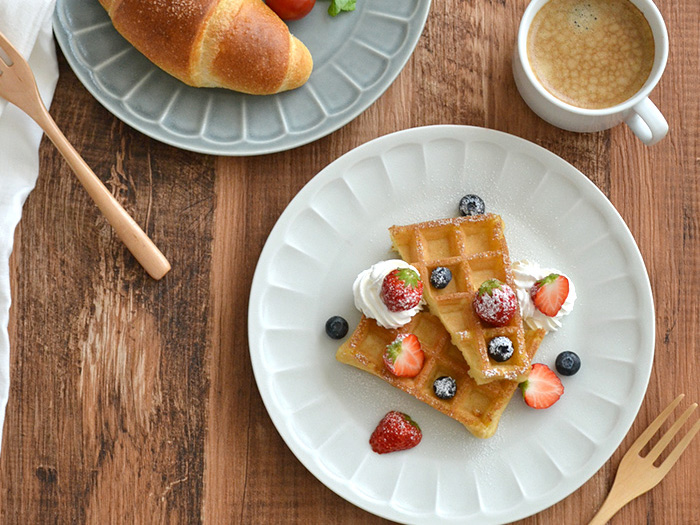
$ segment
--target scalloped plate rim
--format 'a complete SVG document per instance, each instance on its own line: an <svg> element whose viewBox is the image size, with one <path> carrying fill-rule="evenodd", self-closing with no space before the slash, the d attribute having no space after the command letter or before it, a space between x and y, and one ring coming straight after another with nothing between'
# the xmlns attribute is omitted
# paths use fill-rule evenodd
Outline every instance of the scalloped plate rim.
<svg viewBox="0 0 700 525"><path fill-rule="evenodd" d="M53 23L56 39L71 68L83 85L102 106L126 124L152 138L169 145L198 153L228 156L255 156L287 151L316 141L340 129L366 111L394 82L410 58L422 34L430 10L431 0L416 0L416 10L410 21L407 37L397 52L388 59L388 65L374 84L360 89L360 95L340 111L335 111L307 128L279 134L269 140L252 140L245 137L227 142L209 139L200 136L192 137L152 122L138 114L122 101L105 92L93 77L91 71L73 51L74 38L63 24L60 17L72 0L57 0ZM349 16L361 15L365 4L361 4L355 13L345 13ZM198 90L182 83L178 83L180 89ZM318 70L327 63L316 64ZM248 96L232 92L232 96ZM207 98L208 94L203 94L201 98Z"/></svg>
<svg viewBox="0 0 700 525"><path fill-rule="evenodd" d="M253 278L249 301L248 330L249 346L253 371L263 402L275 426L285 442L304 466L326 486L353 504L367 511L388 519L408 523L434 523L438 521L448 523L461 520L478 523L501 523L525 518L558 503L580 487L601 468L621 443L635 419L647 389L653 362L655 332L653 298L644 263L635 241L624 221L602 192L576 168L549 151L524 139L498 131L468 126L448 125L436 125L408 129L388 134L368 142L341 156L322 170L301 190L284 211L273 228L263 248ZM641 285L644 307L639 318L650 322L640 342L646 360L637 367L638 389L619 422L612 430L604 451L597 450L582 467L574 480L563 478L564 490L560 490L561 484L545 493L505 511L482 514L481 508L467 515L453 516L441 516L435 513L410 514L391 506L389 502L379 501L359 492L350 480L343 480L334 474L299 442L289 427L290 420L275 403L270 386L271 379L267 374L260 356L263 332L261 328L262 308L261 300L267 287L265 274L294 217L306 208L317 192L327 184L345 176L347 168L356 165L359 160L391 149L387 145L427 143L426 137L449 138L472 142L478 140L498 142L516 150L527 150L533 155L562 167L566 176L575 181L578 186L586 189L587 195L603 208L608 217L616 221L618 228L617 233L636 258L635 263L644 271L634 274L636 284Z"/></svg>

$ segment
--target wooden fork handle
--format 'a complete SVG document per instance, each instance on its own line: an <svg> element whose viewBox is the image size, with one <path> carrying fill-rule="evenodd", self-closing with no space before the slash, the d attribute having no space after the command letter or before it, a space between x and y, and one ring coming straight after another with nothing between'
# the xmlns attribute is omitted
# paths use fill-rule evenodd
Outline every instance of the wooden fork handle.
<svg viewBox="0 0 700 525"><path fill-rule="evenodd" d="M603 525L609 522L612 517L623 507L641 494L626 490L626 485L622 485L614 483L608 495L600 508L588 525Z"/></svg>
<svg viewBox="0 0 700 525"><path fill-rule="evenodd" d="M119 237L138 261L152 278L159 280L170 270L171 266L163 254L108 190L66 138L44 107L42 111L38 111L30 115L40 126L69 164L84 187L112 226Z"/></svg>
<svg viewBox="0 0 700 525"><path fill-rule="evenodd" d="M622 504L618 501L609 499L608 497L588 525L605 525L626 503Z"/></svg>

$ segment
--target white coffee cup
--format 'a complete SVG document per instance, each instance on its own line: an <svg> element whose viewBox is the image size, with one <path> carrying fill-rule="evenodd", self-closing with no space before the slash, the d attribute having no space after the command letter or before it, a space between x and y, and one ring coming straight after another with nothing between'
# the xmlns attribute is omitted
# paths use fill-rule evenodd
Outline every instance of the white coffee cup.
<svg viewBox="0 0 700 525"><path fill-rule="evenodd" d="M651 72L644 85L634 96L617 105L601 109L589 109L573 106L557 98L545 89L537 79L528 60L527 51L527 40L530 27L535 15L550 0L532 0L524 12L519 28L513 61L513 71L516 85L522 97L530 108L544 120L562 129L578 132L593 132L608 129L622 122L626 123L642 142L652 146L668 133L668 124L664 117L648 96L658 83L666 66L669 44L667 30L663 19L656 5L650 0L628 0L640 10L650 25L655 43L655 56Z"/></svg>

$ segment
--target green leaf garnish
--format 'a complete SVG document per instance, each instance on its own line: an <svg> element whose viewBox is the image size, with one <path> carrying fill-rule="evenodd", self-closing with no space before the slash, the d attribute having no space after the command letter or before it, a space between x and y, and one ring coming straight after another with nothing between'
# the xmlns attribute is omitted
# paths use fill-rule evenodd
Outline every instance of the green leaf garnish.
<svg viewBox="0 0 700 525"><path fill-rule="evenodd" d="M356 7L356 0L332 0L328 10L329 15L336 17L340 12L345 11L354 11Z"/></svg>

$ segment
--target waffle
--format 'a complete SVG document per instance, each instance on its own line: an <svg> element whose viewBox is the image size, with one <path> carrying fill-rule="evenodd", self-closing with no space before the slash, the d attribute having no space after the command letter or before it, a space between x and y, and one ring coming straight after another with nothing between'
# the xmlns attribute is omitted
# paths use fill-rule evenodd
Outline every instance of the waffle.
<svg viewBox="0 0 700 525"><path fill-rule="evenodd" d="M530 360L525 347L523 322L519 310L508 324L502 327L495 327L482 322L474 311L472 303L479 286L488 279L495 278L515 288L502 218L494 214L481 215L431 221L412 225L390 227L390 233L394 248L404 260L418 269L425 284L423 293L431 312L438 316L451 336L453 344L460 350L469 366L469 373L479 385L499 379L519 381L526 379L530 366ZM487 350L488 341L497 336L506 336L513 342L514 350L513 356L507 362L497 362L489 358ZM440 291L429 285L431 271L440 265L451 269L453 278L449 285Z"/></svg>
<svg viewBox="0 0 700 525"><path fill-rule="evenodd" d="M363 317L352 335L337 351L336 359L372 374L415 397L464 425L477 438L490 438L496 430L501 416L517 387L517 381L497 380L478 386L468 373L469 368L459 350L451 343L450 336L437 317L427 312L420 312L406 325L394 331L377 325L375 320ZM399 334L413 333L418 337L425 355L424 366L415 378L396 377L388 371L383 362L383 354L386 346L395 340ZM435 379L442 376L450 376L457 382L457 393L452 399L442 400L434 394L432 386ZM535 354L545 333L542 329L525 332L525 343L530 358Z"/></svg>

